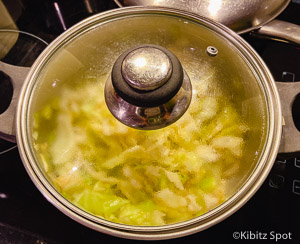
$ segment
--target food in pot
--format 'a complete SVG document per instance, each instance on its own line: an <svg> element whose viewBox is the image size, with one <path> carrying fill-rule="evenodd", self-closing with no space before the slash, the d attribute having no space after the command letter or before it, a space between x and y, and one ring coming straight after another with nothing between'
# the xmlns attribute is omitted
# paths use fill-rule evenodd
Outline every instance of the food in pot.
<svg viewBox="0 0 300 244"><path fill-rule="evenodd" d="M111 221L131 225L151 226L168 224L188 220L210 211L230 197L234 192L230 189L235 179L240 177L243 160L243 151L248 130L248 126L243 121L234 105L221 91L212 93L207 92L208 82L193 82L193 88L198 91L194 93L190 107L184 115L175 123L165 128L151 131L136 130L123 125L111 115L106 105L103 92L106 77L102 77L99 81L89 83L75 88L65 87L62 93L59 97L54 98L34 115L34 146L39 155L43 171L61 194L73 203L88 212Z"/></svg>

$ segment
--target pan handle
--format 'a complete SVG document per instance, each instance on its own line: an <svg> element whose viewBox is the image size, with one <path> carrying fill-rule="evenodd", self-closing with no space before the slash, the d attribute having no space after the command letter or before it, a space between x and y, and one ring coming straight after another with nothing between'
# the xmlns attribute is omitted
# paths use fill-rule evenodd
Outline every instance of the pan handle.
<svg viewBox="0 0 300 244"><path fill-rule="evenodd" d="M16 142L15 131L15 112L22 85L30 69L29 67L23 67L11 65L0 61L0 69L10 80L12 84L13 88L13 96L9 106L5 112L1 114L0 115L0 138L4 139L11 142Z"/></svg>
<svg viewBox="0 0 300 244"><path fill-rule="evenodd" d="M298 94L300 94L300 82L276 82L276 84L279 94L281 102L282 110L284 120L282 131L282 136L279 149L279 153L284 154L291 154L300 152L300 130L299 132L294 123L292 112L292 107Z"/></svg>
<svg viewBox="0 0 300 244"><path fill-rule="evenodd" d="M300 26L287 22L279 20L273 20L260 28L256 31L253 32L253 34L262 37L274 39L290 43L297 45L300 45Z"/></svg>

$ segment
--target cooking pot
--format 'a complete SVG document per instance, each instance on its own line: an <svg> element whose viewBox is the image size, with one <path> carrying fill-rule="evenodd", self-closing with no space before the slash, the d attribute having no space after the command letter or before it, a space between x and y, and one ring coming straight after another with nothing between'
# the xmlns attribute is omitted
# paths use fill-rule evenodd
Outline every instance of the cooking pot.
<svg viewBox="0 0 300 244"><path fill-rule="evenodd" d="M76 221L97 231L124 238L153 240L174 238L191 234L206 229L233 214L257 191L267 176L277 155L280 144L283 114L287 133L299 133L293 124L290 107L299 88L299 83L276 85L269 70L259 56L242 38L225 26L200 16L180 10L157 7L133 7L104 12L84 20L65 32L51 43L38 58L28 73L20 94L15 117L16 124L4 132L10 136L15 132L19 151L26 170L36 186L47 199L62 212ZM21 86L20 78L10 71L15 68L2 63L1 69L13 78L15 87ZM151 191L154 197L143 202L145 195L141 186L146 184L152 176L159 177L147 185L145 192ZM284 137L281 149L286 152L292 152L294 144ZM200 178L199 192L208 192L201 201L192 192L199 187L192 184ZM286 110L282 112L278 91L291 95L282 104ZM221 168L229 169L230 180L226 181L226 176L219 177ZM87 199L92 189L98 192L91 199L97 203L91 206ZM111 192L118 194L108 200L104 199ZM210 176L219 176L217 182L210 182ZM162 208L158 208L152 202L162 203ZM215 194L221 195L221 200L216 202ZM185 218L185 211L192 211L191 215ZM76 184L70 183L73 179L79 180ZM122 179L115 178L117 174L122 175Z"/></svg>
<svg viewBox="0 0 300 244"><path fill-rule="evenodd" d="M157 0L114 0L119 7L134 6L159 6L177 8L198 14L205 17L210 18L227 26L238 33L241 34L252 31L251 34L261 37L274 39L292 43L298 45L300 44L300 29L298 25L275 19L289 4L291 0L257 0L249 1L245 0L235 1L231 0L227 1L217 0L187 0L183 1L165 0L155 1Z"/></svg>

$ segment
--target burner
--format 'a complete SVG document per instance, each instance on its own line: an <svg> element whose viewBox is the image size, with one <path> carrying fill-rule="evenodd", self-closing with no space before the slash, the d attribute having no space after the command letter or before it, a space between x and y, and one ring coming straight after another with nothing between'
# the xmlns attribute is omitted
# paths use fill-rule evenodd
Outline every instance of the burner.
<svg viewBox="0 0 300 244"><path fill-rule="evenodd" d="M14 143L6 141L2 139L0 139L0 155L1 155L10 151L18 147L17 146L15 143Z"/></svg>

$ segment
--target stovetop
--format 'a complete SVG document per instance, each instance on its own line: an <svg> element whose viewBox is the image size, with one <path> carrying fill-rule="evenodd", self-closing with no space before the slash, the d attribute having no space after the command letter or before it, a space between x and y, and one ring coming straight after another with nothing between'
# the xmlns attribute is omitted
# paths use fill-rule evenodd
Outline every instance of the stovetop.
<svg viewBox="0 0 300 244"><path fill-rule="evenodd" d="M94 231L74 221L62 213L44 198L31 181L24 168L15 144L0 140L0 243L50 243L105 243L111 241L116 241L124 243L133 243L138 241L127 240L114 237ZM276 237L284 239L288 243L300 243L299 223L300 219L300 157L287 158L283 157L278 157L268 177L260 189L243 207L230 217L218 224L202 232L189 236L164 242L169 243L178 243L182 242L197 243L205 242L218 243L226 241L230 243L239 243L246 240L256 243L276 243ZM112 0L59 1L45 0L12 0L3 1L20 30L29 32L38 36L49 42L66 29L78 21L95 13L117 7ZM265 61L277 81L300 81L300 49L294 46L269 40L255 38L248 33L242 36L252 45ZM300 24L300 1L293 0L279 18L296 24ZM295 121L299 127L300 115ZM57 14L60 9L61 19Z"/></svg>

